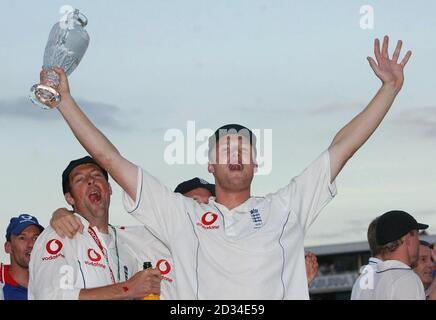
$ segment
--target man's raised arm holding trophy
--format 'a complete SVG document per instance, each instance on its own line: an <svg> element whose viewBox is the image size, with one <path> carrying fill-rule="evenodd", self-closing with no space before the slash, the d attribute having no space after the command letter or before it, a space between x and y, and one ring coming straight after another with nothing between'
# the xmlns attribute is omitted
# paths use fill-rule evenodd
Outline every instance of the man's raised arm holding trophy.
<svg viewBox="0 0 436 320"><path fill-rule="evenodd" d="M161 274L157 268L143 270L126 237L122 238L115 228L109 225L109 207L111 190L106 172L89 156L71 162L63 174L63 188L65 199L73 208L76 216L87 225L87 232L72 239L62 239L51 227L47 227L36 241L29 264L29 299L59 300L140 299L151 294L160 295ZM41 83L32 86L31 101L45 109L56 108L71 102L59 75L59 70L64 70L63 77L73 71L81 60L89 44L89 37L84 28L87 23L86 17L77 10L72 9L52 29L45 49L43 69L40 76Z"/></svg>

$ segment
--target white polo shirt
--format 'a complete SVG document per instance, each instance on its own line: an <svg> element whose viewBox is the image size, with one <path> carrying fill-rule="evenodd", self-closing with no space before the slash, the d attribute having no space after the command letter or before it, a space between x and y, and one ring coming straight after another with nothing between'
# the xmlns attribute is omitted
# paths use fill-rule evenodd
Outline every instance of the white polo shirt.
<svg viewBox="0 0 436 320"><path fill-rule="evenodd" d="M369 299L376 300L425 300L424 288L420 279L412 269L407 265L400 261L394 260L388 260L378 263L375 280L375 287L372 295Z"/></svg>
<svg viewBox="0 0 436 320"><path fill-rule="evenodd" d="M309 299L304 253L304 235L322 209L336 195L336 186L330 183L330 165L329 152L325 151L317 160L286 186L275 193L260 197L252 197L236 208L229 210L211 198L208 204L199 204L194 200L172 192L145 171L138 167L138 181L136 203L124 192L124 203L126 210L139 220L170 249L176 269L177 284L176 288L178 296L182 299Z"/></svg>
<svg viewBox="0 0 436 320"><path fill-rule="evenodd" d="M374 287L374 279L377 269L377 265L383 260L374 257L370 257L367 265L362 266L359 277L356 280L353 286L351 296L351 300L369 300L372 298Z"/></svg>
<svg viewBox="0 0 436 320"><path fill-rule="evenodd" d="M78 233L73 239L61 239L51 227L47 227L38 238L32 250L29 268L29 276L28 296L29 300L40 299L49 300L75 300L79 298L80 290L105 286L124 281L128 279L139 270L140 263L132 253L132 249L123 241L123 231L120 237L110 226L108 235L100 233L95 226L88 231L89 225L88 221L76 213L84 226L83 234ZM95 239L92 234L96 235L97 241Z"/></svg>

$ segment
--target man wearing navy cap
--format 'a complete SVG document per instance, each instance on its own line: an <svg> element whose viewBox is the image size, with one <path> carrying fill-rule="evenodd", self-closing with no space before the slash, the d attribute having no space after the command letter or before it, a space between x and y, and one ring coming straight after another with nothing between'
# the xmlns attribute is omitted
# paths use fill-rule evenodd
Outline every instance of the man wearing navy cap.
<svg viewBox="0 0 436 320"><path fill-rule="evenodd" d="M6 235L5 251L10 255L10 265L6 265L0 264L0 283L2 294L4 300L27 300L27 290L29 278L29 267L30 255L36 240L39 235L44 229L35 217L27 214L22 214L17 217L12 218L7 228Z"/></svg>
<svg viewBox="0 0 436 320"><path fill-rule="evenodd" d="M427 229L428 225L419 223L411 215L404 211L394 210L381 215L377 220L375 235L377 244L380 248L380 253L383 261L378 263L374 281L374 288L370 297L371 300L425 300L424 288L420 279L410 267L418 261L419 255L419 247L420 245L418 231Z"/></svg>
<svg viewBox="0 0 436 320"><path fill-rule="evenodd" d="M122 235L122 232L109 224L109 208L112 191L108 179L108 173L92 158L87 156L82 158L71 161L62 174L62 187L65 200L75 211L74 216L81 221L84 227L84 232L73 239L61 239L49 225L37 240L29 265L29 300L39 299L48 300L70 300L131 299L144 297L151 293L160 294L160 271L155 269L143 270L139 268L140 262L131 252L133 251Z"/></svg>
<svg viewBox="0 0 436 320"><path fill-rule="evenodd" d="M196 177L195 178L185 181L181 183L175 188L174 192L183 194L184 196L189 197L195 200L200 203L208 203L210 197L215 195L215 185L210 183L203 179Z"/></svg>

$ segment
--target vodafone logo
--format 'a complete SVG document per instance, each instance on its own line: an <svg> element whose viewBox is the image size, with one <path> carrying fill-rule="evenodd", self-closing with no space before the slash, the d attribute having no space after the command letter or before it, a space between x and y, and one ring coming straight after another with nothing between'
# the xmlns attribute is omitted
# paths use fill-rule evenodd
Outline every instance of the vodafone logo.
<svg viewBox="0 0 436 320"><path fill-rule="evenodd" d="M60 251L62 250L63 246L62 242L56 239L51 239L53 240L48 241L46 245L46 250L49 254L49 256L43 257L42 256L42 261L46 261L47 262L58 259L59 258L64 258L64 256Z"/></svg>
<svg viewBox="0 0 436 320"><path fill-rule="evenodd" d="M171 270L171 266L169 262L166 260L162 259L158 261L156 265L161 274L161 275L165 275L169 273Z"/></svg>
<svg viewBox="0 0 436 320"><path fill-rule="evenodd" d="M98 262L102 260L101 254L98 253L95 249L91 248L90 247L87 251L87 255L89 259L89 260L84 261L85 264L90 266L92 267L96 267L104 269L106 269L106 265L102 263Z"/></svg>
<svg viewBox="0 0 436 320"><path fill-rule="evenodd" d="M201 222L206 226L212 225L217 220L218 216L218 215L212 212L206 212L202 217Z"/></svg>
<svg viewBox="0 0 436 320"><path fill-rule="evenodd" d="M218 219L218 215L215 213L210 211L203 214L201 219L201 223L197 223L197 225L205 229L218 229L219 227L220 226L213 225L217 220Z"/></svg>
<svg viewBox="0 0 436 320"><path fill-rule="evenodd" d="M101 255L93 249L88 249L87 253L89 258L92 262L97 262L101 260Z"/></svg>
<svg viewBox="0 0 436 320"><path fill-rule="evenodd" d="M163 259L162 259L158 261L157 260L156 267L160 272L161 274L161 279L170 283L172 283L174 280L168 276L167 277L168 273L171 271L171 265L167 260Z"/></svg>
<svg viewBox="0 0 436 320"><path fill-rule="evenodd" d="M49 254L54 255L58 254L61 250L63 246L62 242L56 239L51 239L46 245L46 250Z"/></svg>

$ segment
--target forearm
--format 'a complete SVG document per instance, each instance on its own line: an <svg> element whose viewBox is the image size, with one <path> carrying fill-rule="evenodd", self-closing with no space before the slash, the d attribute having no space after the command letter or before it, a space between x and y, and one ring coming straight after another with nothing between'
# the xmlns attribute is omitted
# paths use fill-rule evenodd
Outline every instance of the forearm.
<svg viewBox="0 0 436 320"><path fill-rule="evenodd" d="M337 133L331 145L340 144L347 152L351 156L362 146L378 127L392 105L398 92L391 86L387 85L383 85L365 109L360 113Z"/></svg>
<svg viewBox="0 0 436 320"><path fill-rule="evenodd" d="M333 181L346 163L354 154L369 138L375 131L382 121L392 105L399 91L395 87L388 85L383 85L365 109L360 113L337 133L332 142L329 148L331 165L331 180Z"/></svg>
<svg viewBox="0 0 436 320"><path fill-rule="evenodd" d="M132 199L136 199L137 175L137 166L131 163L123 157L115 147L91 121L87 117L81 110L74 100L70 95L63 95L61 104L58 108L67 123L75 136L88 153L100 164L129 195Z"/></svg>
<svg viewBox="0 0 436 320"><path fill-rule="evenodd" d="M124 283L120 283L118 284L110 285L108 286L89 289L81 289L79 296L79 300L119 300L131 298L128 295L128 290Z"/></svg>

